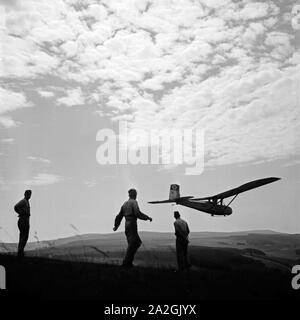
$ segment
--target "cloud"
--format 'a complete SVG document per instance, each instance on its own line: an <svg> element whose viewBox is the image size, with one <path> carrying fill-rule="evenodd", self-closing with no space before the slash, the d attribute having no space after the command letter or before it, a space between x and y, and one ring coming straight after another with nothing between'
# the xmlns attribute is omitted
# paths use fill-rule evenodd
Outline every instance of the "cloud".
<svg viewBox="0 0 300 320"><path fill-rule="evenodd" d="M40 157L28 156L27 159L35 162L45 163L46 164L50 164L50 160Z"/></svg>
<svg viewBox="0 0 300 320"><path fill-rule="evenodd" d="M7 7L14 7L14 8L18 6L19 2L19 0L0 0L0 5Z"/></svg>
<svg viewBox="0 0 300 320"><path fill-rule="evenodd" d="M0 86L0 124L6 128L8 128L15 127L17 124L12 118L6 115L8 113L15 110L31 106L31 104L27 99L23 92L17 92L6 89Z"/></svg>
<svg viewBox="0 0 300 320"><path fill-rule="evenodd" d="M67 89L66 95L57 99L57 104L71 106L93 103L100 107L98 113L115 121L127 119L131 128L159 129L186 128L206 128L206 157L208 166L249 161L280 159L299 152L295 145L299 121L297 93L299 80L299 52L294 45L296 41L288 16L292 2L260 1L202 0L196 2L186 1L177 2L167 1L106 1L102 4L92 0L83 1L59 0L54 2L29 0L15 3L17 10L7 9L5 28L1 29L3 44L3 76L16 80L25 79L47 79L48 75L65 82ZM11 91L12 107L3 106L5 112L21 107L22 95L17 96ZM0 123L8 128L16 125L9 116L0 114ZM40 87L39 94L46 98L54 96L46 89Z"/></svg>
<svg viewBox="0 0 300 320"><path fill-rule="evenodd" d="M88 188L92 188L96 186L98 183L95 181L85 181L84 183Z"/></svg>
<svg viewBox="0 0 300 320"><path fill-rule="evenodd" d="M0 114L3 114L17 109L26 107L30 106L30 104L27 100L26 96L24 94L20 92L16 92L0 87L0 102L1 100L0 109Z"/></svg>
<svg viewBox="0 0 300 320"><path fill-rule="evenodd" d="M299 166L300 164L300 159L293 159L291 160L284 165L284 167Z"/></svg>
<svg viewBox="0 0 300 320"><path fill-rule="evenodd" d="M290 42L292 38L291 36L285 33L279 32L272 32L268 34L266 38L265 43L267 46L271 47L271 54L274 58L279 59L284 59L294 53L294 49Z"/></svg>
<svg viewBox="0 0 300 320"><path fill-rule="evenodd" d="M30 180L27 180L21 183L23 184L31 186L38 186L55 184L60 182L63 181L63 177L62 177L58 175L45 173L41 173L37 175Z"/></svg>
<svg viewBox="0 0 300 320"><path fill-rule="evenodd" d="M72 106L84 104L85 101L83 95L82 96L82 91L80 87L78 87L74 89L67 90L67 95L58 99L57 98L57 103L60 104L62 104L68 106Z"/></svg>
<svg viewBox="0 0 300 320"><path fill-rule="evenodd" d="M239 11L239 15L242 19L246 20L262 18L268 15L269 8L269 4L268 3L260 2L250 2L252 3L247 3L241 11Z"/></svg>
<svg viewBox="0 0 300 320"><path fill-rule="evenodd" d="M14 120L9 117L1 117L0 115L0 123L3 127L7 128L11 128L16 126L17 124Z"/></svg>
<svg viewBox="0 0 300 320"><path fill-rule="evenodd" d="M38 90L38 92L41 97L48 98L54 97L55 95L53 92L44 90Z"/></svg>
<svg viewBox="0 0 300 320"><path fill-rule="evenodd" d="M0 177L0 189L3 190L8 190L13 186L18 185L27 186L27 188L29 188L33 186L43 186L55 184L64 181L64 177L54 174L44 173L40 173L35 176L27 180L6 180Z"/></svg>
<svg viewBox="0 0 300 320"><path fill-rule="evenodd" d="M4 138L6 139L1 139L1 142L6 143L11 143L15 141L15 139L13 138Z"/></svg>

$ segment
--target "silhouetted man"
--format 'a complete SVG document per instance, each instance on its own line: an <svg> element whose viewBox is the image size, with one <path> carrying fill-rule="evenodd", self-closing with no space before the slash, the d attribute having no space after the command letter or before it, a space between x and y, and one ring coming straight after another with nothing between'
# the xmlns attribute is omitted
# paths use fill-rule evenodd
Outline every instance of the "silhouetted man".
<svg viewBox="0 0 300 320"><path fill-rule="evenodd" d="M134 257L139 247L141 246L142 242L138 234L137 223L137 219L148 220L152 221L152 218L142 213L139 208L138 203L136 199L137 195L137 191L134 189L130 189L128 192L129 196L129 200L125 202L122 206L118 215L116 216L113 230L116 231L118 228L124 216L125 218L125 234L127 238L128 245L125 257L123 261L122 266L127 267L133 267L133 263Z"/></svg>
<svg viewBox="0 0 300 320"><path fill-rule="evenodd" d="M190 266L188 262L187 256L187 252L189 240L188 237L190 232L189 229L187 222L180 218L180 215L178 211L175 211L174 214L175 221L174 223L176 239L176 249L178 268L180 270L184 270L189 268Z"/></svg>
<svg viewBox="0 0 300 320"><path fill-rule="evenodd" d="M19 215L18 226L20 232L19 236L18 253L18 257L23 257L24 255L24 249L28 240L29 235L30 223L29 224L30 216L30 208L29 199L31 198L32 192L31 190L26 190L24 194L24 199L23 199L17 203L14 207L14 209L18 214Z"/></svg>

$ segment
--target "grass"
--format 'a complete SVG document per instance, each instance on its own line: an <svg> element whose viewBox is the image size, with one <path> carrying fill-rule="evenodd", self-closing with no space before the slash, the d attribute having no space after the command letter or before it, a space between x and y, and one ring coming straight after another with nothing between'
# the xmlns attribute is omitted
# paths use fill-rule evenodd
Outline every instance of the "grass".
<svg viewBox="0 0 300 320"><path fill-rule="evenodd" d="M267 268L259 261L253 261L245 256L240 259L237 255L224 251L218 251L202 248L200 257L197 248L191 248L192 263L198 263L198 270L180 273L176 272L172 268L138 267L131 269L124 269L117 265L93 263L74 259L67 261L59 259L52 259L37 257L28 257L20 261L14 255L0 254L0 263L6 267L7 273L7 288L9 292L38 298L53 299L84 299L117 300L126 300L131 299L144 301L166 299L186 300L237 299L299 299L299 294L291 288L291 274L277 269Z"/></svg>
<svg viewBox="0 0 300 320"><path fill-rule="evenodd" d="M53 242L41 242L35 232L36 250L28 251L25 259L19 261L14 254L8 253L16 249L14 244L1 244L0 263L7 268L7 291L21 296L50 299L91 299L120 301L137 300L145 301L170 299L179 301L190 300L273 299L300 299L299 293L291 288L291 267L297 263L300 238L296 235L282 236L264 235L238 237L238 242L229 240L234 236L228 236L217 239L213 238L209 240L212 246L198 245L206 242L204 238L194 239L195 245L189 245L189 256L193 267L192 271L181 273L175 272L176 262L176 255L172 234L168 239L167 235L154 235L143 234L144 241L136 256L137 267L133 269L124 269L119 266L122 260L126 246L123 238L84 238L76 226L70 225L76 234L71 241L58 245ZM290 249L282 251L282 247Z"/></svg>

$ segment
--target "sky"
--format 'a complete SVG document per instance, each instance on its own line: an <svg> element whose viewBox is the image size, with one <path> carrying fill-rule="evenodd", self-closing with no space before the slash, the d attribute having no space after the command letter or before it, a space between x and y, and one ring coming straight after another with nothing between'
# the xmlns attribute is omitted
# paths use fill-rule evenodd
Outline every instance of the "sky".
<svg viewBox="0 0 300 320"><path fill-rule="evenodd" d="M298 192L300 184L299 111L300 56L298 18L294 16L294 1L170 0L149 1L139 0L51 0L0 0L0 240L14 242L18 240L17 216L13 209L14 204L22 198L25 188L33 189L31 204L31 241L69 236L78 233L112 233L114 217L127 197L127 189L137 187L139 204L142 211L153 217L153 223L140 221L139 228L146 231L173 232L173 210L179 209L184 219L188 221L191 231L231 231L257 229L270 229L283 232L300 233L299 199ZM197 129L204 131L204 171L199 175L186 175L186 165L142 164L99 164L95 156L101 143L96 138L98 130L111 129L119 139L119 121L127 121L130 130ZM147 201L167 199L171 182L181 185L181 195L206 196L218 193L250 181L269 176L282 177L280 181L238 196L232 204L233 214L229 217L214 217L186 208L169 205L151 206Z"/></svg>

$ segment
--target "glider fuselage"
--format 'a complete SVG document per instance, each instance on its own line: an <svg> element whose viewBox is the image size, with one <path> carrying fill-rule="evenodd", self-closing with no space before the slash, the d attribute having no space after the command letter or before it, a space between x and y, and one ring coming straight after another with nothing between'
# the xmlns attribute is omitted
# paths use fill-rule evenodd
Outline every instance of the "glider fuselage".
<svg viewBox="0 0 300 320"><path fill-rule="evenodd" d="M176 204L184 206L200 211L208 213L212 215L228 216L232 214L232 208L228 206L214 203L209 201L205 202L198 202L188 199L184 199L176 201Z"/></svg>

